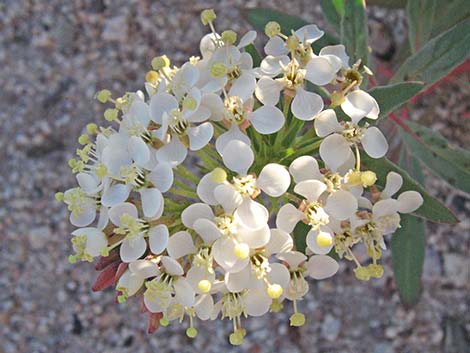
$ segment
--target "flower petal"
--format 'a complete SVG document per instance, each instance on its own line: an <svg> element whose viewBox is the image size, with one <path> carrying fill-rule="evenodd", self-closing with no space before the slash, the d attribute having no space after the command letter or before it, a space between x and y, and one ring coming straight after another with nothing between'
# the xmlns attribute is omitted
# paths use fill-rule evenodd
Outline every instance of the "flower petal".
<svg viewBox="0 0 470 353"><path fill-rule="evenodd" d="M187 155L187 149L180 141L177 137L172 137L171 141L157 150L157 160L161 163L168 163L170 166L175 167L183 162Z"/></svg>
<svg viewBox="0 0 470 353"><path fill-rule="evenodd" d="M140 166L144 166L148 162L150 158L150 151L146 143L139 137L135 136L131 136L129 140L128 147L130 156L134 160L136 164Z"/></svg>
<svg viewBox="0 0 470 353"><path fill-rule="evenodd" d="M280 229L271 229L270 231L271 233L269 241L265 247L265 251L267 254L267 256L283 252L291 251L293 247L293 240L290 234Z"/></svg>
<svg viewBox="0 0 470 353"><path fill-rule="evenodd" d="M235 293L241 292L245 289L249 288L250 284L251 274L251 266L247 266L242 270L235 273L226 273L225 276L224 281L227 288L230 292Z"/></svg>
<svg viewBox="0 0 470 353"><path fill-rule="evenodd" d="M131 189L130 185L120 184L115 184L110 187L104 191L101 200L101 205L108 207L112 207L121 203L122 203L128 199Z"/></svg>
<svg viewBox="0 0 470 353"><path fill-rule="evenodd" d="M218 184L213 181L212 177L210 172L202 177L196 189L198 197L205 203L211 205L215 205L218 203L214 195L214 191Z"/></svg>
<svg viewBox="0 0 470 353"><path fill-rule="evenodd" d="M288 50L283 39L277 36L273 36L275 37L270 38L264 47L265 54L271 56L278 57L276 56L286 55L288 52Z"/></svg>
<svg viewBox="0 0 470 353"><path fill-rule="evenodd" d="M387 175L386 179L386 183L384 189L382 190L381 197L382 199L386 199L391 197L402 187L403 183L403 179L401 175L395 172L389 172Z"/></svg>
<svg viewBox="0 0 470 353"><path fill-rule="evenodd" d="M258 81L255 89L255 93L256 97L259 101L265 105L275 106L279 101L280 95L282 88L282 84L268 76L262 76Z"/></svg>
<svg viewBox="0 0 470 353"><path fill-rule="evenodd" d="M246 243L251 249L255 249L260 248L266 245L269 241L271 233L268 225L266 224L260 228L255 230L246 229L242 227L239 228L236 237L238 241L242 243Z"/></svg>
<svg viewBox="0 0 470 353"><path fill-rule="evenodd" d="M308 274L313 278L319 280L325 279L333 276L339 270L339 265L337 261L330 257L325 255L313 255L309 260L306 265L308 270Z"/></svg>
<svg viewBox="0 0 470 353"><path fill-rule="evenodd" d="M233 140L227 144L223 151L223 161L226 167L240 175L245 175L250 167L254 161L254 155L249 145L241 141L237 140Z"/></svg>
<svg viewBox="0 0 470 353"><path fill-rule="evenodd" d="M188 228L193 229L194 224L197 220L202 218L212 220L214 219L214 214L210 206L204 203L194 203L183 210L181 217L182 223Z"/></svg>
<svg viewBox="0 0 470 353"><path fill-rule="evenodd" d="M246 101L251 98L255 90L256 84L256 80L254 75L250 73L246 72L233 82L231 87L229 91L229 96L237 96L243 100L241 101Z"/></svg>
<svg viewBox="0 0 470 353"><path fill-rule="evenodd" d="M314 123L314 127L316 132L319 137L324 137L330 135L331 133L338 132L343 130L342 126L338 122L335 111L332 109L327 109L322 112L315 117Z"/></svg>
<svg viewBox="0 0 470 353"><path fill-rule="evenodd" d="M121 226L121 224L120 217L125 214L129 215L133 218L137 218L138 216L138 212L136 206L131 203L125 202L114 206L110 208L109 213L109 217L112 223L117 226Z"/></svg>
<svg viewBox="0 0 470 353"><path fill-rule="evenodd" d="M300 211L292 204L289 203L282 206L277 214L276 223L276 227L286 232L291 233L295 227L298 222L304 218L304 214Z"/></svg>
<svg viewBox="0 0 470 353"><path fill-rule="evenodd" d="M164 202L163 197L160 191L156 188L140 188L139 192L141 196L142 205L142 209L145 217L156 217L159 210L161 210Z"/></svg>
<svg viewBox="0 0 470 353"><path fill-rule="evenodd" d="M150 109L151 119L158 124L162 124L163 117L163 113L169 114L172 110L178 108L178 102L175 97L167 93L158 93L160 94L153 95L150 100Z"/></svg>
<svg viewBox="0 0 470 353"><path fill-rule="evenodd" d="M197 126L187 129L187 134L189 138L190 145L189 148L193 151L199 150L208 144L211 139L213 135L214 130L212 124L207 122Z"/></svg>
<svg viewBox="0 0 470 353"><path fill-rule="evenodd" d="M320 30L317 26L313 24L309 24L302 27L295 31L294 33L300 41L310 44L322 37L324 34L324 32Z"/></svg>
<svg viewBox="0 0 470 353"><path fill-rule="evenodd" d="M306 237L306 243L309 249L315 254L322 254L320 255L328 254L334 245L333 238L334 240L334 233L329 227L323 226L319 229L313 229L309 231ZM320 233L322 237L330 237L332 241L330 245L326 246L320 246L317 241L317 239Z"/></svg>
<svg viewBox="0 0 470 353"><path fill-rule="evenodd" d="M285 118L282 112L278 108L273 106L266 105L257 109L253 112L248 115L248 118L251 122L255 130L261 134L271 134L276 132L281 129L285 122Z"/></svg>
<svg viewBox="0 0 470 353"><path fill-rule="evenodd" d="M191 235L186 231L181 231L174 234L169 238L167 248L168 255L175 259L178 259L186 255L194 253L196 249L195 248Z"/></svg>
<svg viewBox="0 0 470 353"><path fill-rule="evenodd" d="M329 59L323 56L318 56L310 59L306 66L306 72L305 79L316 85L322 86L330 83L336 76L337 68L333 65Z"/></svg>
<svg viewBox="0 0 470 353"><path fill-rule="evenodd" d="M346 95L345 100L341 105L342 110L350 117L353 123L357 124L362 118L366 117L372 119L377 119L379 112L379 108L377 103L375 99L368 93L361 90L356 90Z"/></svg>
<svg viewBox="0 0 470 353"><path fill-rule="evenodd" d="M357 211L358 207L358 203L356 197L348 191L343 190L339 190L332 193L328 198L326 203L325 210L335 218L339 220L345 220L351 216Z"/></svg>
<svg viewBox="0 0 470 353"><path fill-rule="evenodd" d="M333 55L337 57L342 61L342 65L345 69L349 67L349 57L346 52L345 47L345 46L341 44L339 45L333 45L327 46L321 49L319 53L320 56L327 55Z"/></svg>
<svg viewBox="0 0 470 353"><path fill-rule="evenodd" d="M322 180L323 178L322 174L320 173L319 166L317 161L314 157L310 156L302 156L297 158L293 161L289 167L289 171L293 178L296 183L307 180L311 179Z"/></svg>
<svg viewBox="0 0 470 353"><path fill-rule="evenodd" d="M193 224L194 229L203 240L206 245L210 245L222 235L222 234L215 224L215 223L207 219L201 218L197 220Z"/></svg>
<svg viewBox="0 0 470 353"><path fill-rule="evenodd" d="M222 156L223 156L223 151L227 144L233 140L238 140L243 142L248 145L251 145L251 141L248 136L240 131L240 129L237 124L232 124L232 125L228 131L220 135L217 139L215 144L217 152Z"/></svg>
<svg viewBox="0 0 470 353"><path fill-rule="evenodd" d="M246 308L246 313L251 316L258 317L263 315L267 313L269 309L272 302L272 299L268 296L265 288L256 288L248 290L248 291L244 297L245 304Z"/></svg>
<svg viewBox="0 0 470 353"><path fill-rule="evenodd" d="M185 278L179 278L173 284L175 292L175 298L177 302L177 303L181 304L186 307L192 307L195 301L195 292L189 283Z"/></svg>
<svg viewBox="0 0 470 353"><path fill-rule="evenodd" d="M301 120L308 121L313 120L322 110L324 106L323 100L319 95L315 93L309 92L301 88L298 88L292 103L291 109L294 116Z"/></svg>
<svg viewBox="0 0 470 353"><path fill-rule="evenodd" d="M282 195L286 192L290 185L290 181L291 181L289 173L284 166L274 163L267 164L262 170L260 174L257 179L257 184L260 189L267 194L272 197L278 197Z"/></svg>
<svg viewBox="0 0 470 353"><path fill-rule="evenodd" d="M227 184L220 184L215 188L214 193L215 198L218 204L222 205L223 208L226 213L230 213L234 211L238 207L240 206L243 201L243 199L239 192L237 191L231 186Z"/></svg>
<svg viewBox="0 0 470 353"><path fill-rule="evenodd" d="M322 159L325 163L327 167L333 171L335 171L343 164L347 161L351 153L349 144L343 136L335 133L326 137L321 143L319 151Z"/></svg>
<svg viewBox="0 0 470 353"><path fill-rule="evenodd" d="M254 42L257 36L257 32L253 30L251 30L249 31L243 35L238 44L237 47L238 48L240 49L245 47Z"/></svg>
<svg viewBox="0 0 470 353"><path fill-rule="evenodd" d="M305 197L309 202L317 201L320 196L328 187L322 182L317 180L306 180L297 184L294 188L294 192Z"/></svg>
<svg viewBox="0 0 470 353"><path fill-rule="evenodd" d="M138 260L131 263L130 263L128 267L131 272L145 279L147 278L154 277L160 274L160 272L157 265L153 262L148 260Z"/></svg>
<svg viewBox="0 0 470 353"><path fill-rule="evenodd" d="M368 155L373 158L379 158L384 157L388 149L388 144L386 139L382 132L376 127L369 127L365 132L361 140L361 144Z"/></svg>
<svg viewBox="0 0 470 353"><path fill-rule="evenodd" d="M398 212L403 213L410 213L416 211L423 203L423 199L420 193L419 193L415 191L405 191L399 195L397 199L398 203Z"/></svg>
<svg viewBox="0 0 470 353"><path fill-rule="evenodd" d="M169 237L169 233L168 229L166 225L160 224L150 229L148 234L149 240L149 246L152 253L157 255L163 252L166 248L168 244Z"/></svg>
<svg viewBox="0 0 470 353"><path fill-rule="evenodd" d="M161 261L166 273L167 273L174 276L180 276L184 274L184 271L180 264L174 259L168 256L162 256Z"/></svg>
<svg viewBox="0 0 470 353"><path fill-rule="evenodd" d="M259 229L267 224L269 216L268 210L264 206L250 198L245 198L240 206L235 210L234 216L243 227L253 230Z"/></svg>
<svg viewBox="0 0 470 353"><path fill-rule="evenodd" d="M159 163L146 178L157 188L162 192L168 191L171 187L173 183L174 177L173 171L170 165L166 163Z"/></svg>
<svg viewBox="0 0 470 353"><path fill-rule="evenodd" d="M120 257L123 262L131 262L135 261L141 257L145 252L147 248L147 244L143 236L138 236L131 239L125 239L122 243L120 249Z"/></svg>

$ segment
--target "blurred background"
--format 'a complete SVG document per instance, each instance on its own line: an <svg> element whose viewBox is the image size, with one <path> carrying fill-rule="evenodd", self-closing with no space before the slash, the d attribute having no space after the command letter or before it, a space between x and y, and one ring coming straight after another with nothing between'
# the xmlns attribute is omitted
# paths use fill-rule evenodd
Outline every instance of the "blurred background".
<svg viewBox="0 0 470 353"><path fill-rule="evenodd" d="M227 339L231 326L229 321L197 323L199 334L195 340L186 339L183 326L171 325L152 335L146 333L146 316L139 313L139 302L131 300L122 305L115 304L113 290L93 294L90 289L96 275L91 264L69 265L67 258L71 251L67 208L54 201L54 192L72 187L76 181L66 165L77 147L76 139L88 122L102 122L103 107L92 97L97 90L107 88L119 94L140 89L152 57L166 53L176 65L198 53L198 42L206 30L199 22L199 12L212 6L217 14L216 26L220 31L230 28L242 34L251 28L242 15L245 8L268 7L301 17L320 26L325 24L318 1L307 0L293 1L232 1L174 0L161 1L51 0L0 0L0 353L167 352L313 352L381 353L404 352L469 352L470 308L469 283L470 197L431 175L427 177L426 188L455 212L461 222L455 226L428 224L426 256L421 299L415 307L407 308L401 305L394 283L389 252L384 253L385 274L382 279L359 283L345 264L336 277L311 284L310 293L300 307L307 317L307 324L300 329L288 327L290 308L284 312L246 321L248 334L242 347L231 347ZM448 80L414 104L410 117L438 131L457 146L469 148L469 73L464 73ZM373 55L384 67L392 68L399 44L406 40L406 22L404 11L368 6L370 41ZM266 39L260 34L256 43L260 49Z"/></svg>

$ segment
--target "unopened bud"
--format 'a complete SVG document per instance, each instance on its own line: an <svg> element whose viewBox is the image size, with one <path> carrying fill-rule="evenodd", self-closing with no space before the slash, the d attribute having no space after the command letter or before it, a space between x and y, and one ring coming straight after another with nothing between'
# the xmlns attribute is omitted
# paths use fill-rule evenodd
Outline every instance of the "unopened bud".
<svg viewBox="0 0 470 353"><path fill-rule="evenodd" d="M361 173L361 182L362 182L364 186L370 186L374 185L377 179L376 175L374 172L370 171L365 171Z"/></svg>
<svg viewBox="0 0 470 353"><path fill-rule="evenodd" d="M211 67L210 72L211 76L216 77L214 78L219 78L227 74L228 70L225 64L221 62L215 62Z"/></svg>
<svg viewBox="0 0 470 353"><path fill-rule="evenodd" d="M318 235L317 234L316 242L319 247L325 247L323 248L330 246L333 242L332 236L328 233L326 232L320 231Z"/></svg>
<svg viewBox="0 0 470 353"><path fill-rule="evenodd" d="M267 291L268 296L272 299L276 299L280 297L282 295L283 291L282 287L278 284L272 284L268 286Z"/></svg>

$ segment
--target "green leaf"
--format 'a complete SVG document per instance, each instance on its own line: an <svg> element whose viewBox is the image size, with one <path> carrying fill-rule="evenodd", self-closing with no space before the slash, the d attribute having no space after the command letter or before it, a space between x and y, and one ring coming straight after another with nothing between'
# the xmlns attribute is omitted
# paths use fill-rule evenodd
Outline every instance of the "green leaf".
<svg viewBox="0 0 470 353"><path fill-rule="evenodd" d="M422 196L424 200L423 205L416 211L414 213L419 216L435 223L444 223L453 224L458 223L458 220L454 214L438 200L430 195L429 195L427 191L404 170L386 158L374 159L364 154L360 156L362 163L369 169L374 171L377 175L378 180L377 183L380 187L384 187L387 174L391 171L398 173L403 177L403 185L400 191L414 190L419 192Z"/></svg>
<svg viewBox="0 0 470 353"><path fill-rule="evenodd" d="M244 48L247 53L249 53L253 60L253 67L259 67L259 66L261 62L262 58L260 54L256 48L253 44L250 44Z"/></svg>
<svg viewBox="0 0 470 353"><path fill-rule="evenodd" d="M298 17L289 15L267 8L255 8L253 9L249 9L244 12L247 21L257 30L264 33L265 25L270 21L275 21L279 23L283 34L290 35L292 30L296 30L309 23ZM323 47L329 45L338 44L338 39L329 33L325 33L323 37L316 41L313 45L314 50L318 51Z"/></svg>
<svg viewBox="0 0 470 353"><path fill-rule="evenodd" d="M389 82L394 83L406 80L417 80L426 82L426 88L433 84L445 76L468 57L470 50L470 19L466 19L440 35L432 39L417 52L406 60L395 75Z"/></svg>
<svg viewBox="0 0 470 353"><path fill-rule="evenodd" d="M395 280L402 302L407 305L412 305L419 299L421 287L421 278L424 260L425 250L425 228L423 220L408 214L405 214L401 216L401 227L393 234L391 242L391 250Z"/></svg>
<svg viewBox="0 0 470 353"><path fill-rule="evenodd" d="M380 112L379 119L386 117L390 113L397 109L418 93L424 86L424 82L411 81L401 83L384 86L379 86L372 88L369 92L377 101L380 108Z"/></svg>
<svg viewBox="0 0 470 353"><path fill-rule="evenodd" d="M407 0L367 0L367 3L371 5L375 5L392 8L404 8L406 5L407 4ZM414 0L410 0L412 1Z"/></svg>
<svg viewBox="0 0 470 353"><path fill-rule="evenodd" d="M321 6L325 17L330 25L339 33L341 32L341 18L344 12L344 5L343 0L321 0Z"/></svg>
<svg viewBox="0 0 470 353"><path fill-rule="evenodd" d="M413 53L425 44L431 37L434 20L436 9L436 0L414 0L412 1L408 1L406 9L408 18L409 34L410 47L411 47Z"/></svg>
<svg viewBox="0 0 470 353"><path fill-rule="evenodd" d="M352 62L356 62L360 58L363 65L367 65L369 53L368 42L368 37L367 16L365 12L365 0L343 0L344 11L342 12L341 23L341 43L345 45L346 51L352 58Z"/></svg>
<svg viewBox="0 0 470 353"><path fill-rule="evenodd" d="M470 192L470 152L457 147L450 146L447 140L440 134L428 128L412 122L407 122L408 127L421 139L419 140L407 132L402 132L402 138L408 149L410 154L422 161L425 166L429 168L432 172L446 180L449 184L466 192Z"/></svg>
<svg viewBox="0 0 470 353"><path fill-rule="evenodd" d="M468 6L468 0L447 0L445 1L439 1L439 7L438 16L435 16L433 28L432 33L432 37L436 36L452 27L456 24L470 17L470 6Z"/></svg>
<svg viewBox="0 0 470 353"><path fill-rule="evenodd" d="M293 232L293 237L294 243L296 250L300 252L305 253L307 245L306 242L306 237L311 228L312 227L302 222L298 222Z"/></svg>

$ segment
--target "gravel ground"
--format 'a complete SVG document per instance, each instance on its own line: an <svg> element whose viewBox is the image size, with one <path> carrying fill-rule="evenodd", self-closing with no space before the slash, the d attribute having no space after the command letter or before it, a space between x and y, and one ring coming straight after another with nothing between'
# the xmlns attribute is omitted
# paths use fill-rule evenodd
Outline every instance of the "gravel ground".
<svg viewBox="0 0 470 353"><path fill-rule="evenodd" d="M200 323L197 340L186 339L183 328L173 325L150 336L145 333L146 317L139 313L138 303L131 300L126 305L115 305L113 292L92 293L90 287L96 274L89 264L69 265L66 258L71 251L66 208L53 201L54 192L74 185L74 179L66 166L76 147L76 138L86 123L98 120L103 108L91 98L97 90L105 87L121 93L139 88L152 56L166 52L176 63L196 53L197 43L204 30L197 19L202 8L214 6L218 15L218 28L231 27L242 32L248 29L240 8L266 6L303 16L307 20L322 24L318 1L244 1L121 1L28 1L0 0L0 159L0 254L0 353L71 352L243 352L346 352L350 353L435 352L469 352L469 297L470 195L458 191L431 176L427 178L427 189L454 210L461 220L456 226L428 225L426 257L421 301L414 308L406 309L401 305L393 282L389 253L384 258L386 274L381 280L358 283L346 266L332 279L312 284L310 293L300 307L307 315L307 324L298 330L288 327L288 312L251 320L247 324L248 334L243 347L235 348L228 345L229 322ZM469 124L462 124L462 113L469 111L469 76L459 78L440 87L432 95L420 100L412 116L435 128L457 145L469 148ZM388 53L392 40L403 40L405 26L403 13L371 9L372 48L383 57ZM382 18L389 26L384 28Z"/></svg>

